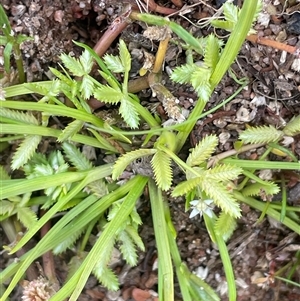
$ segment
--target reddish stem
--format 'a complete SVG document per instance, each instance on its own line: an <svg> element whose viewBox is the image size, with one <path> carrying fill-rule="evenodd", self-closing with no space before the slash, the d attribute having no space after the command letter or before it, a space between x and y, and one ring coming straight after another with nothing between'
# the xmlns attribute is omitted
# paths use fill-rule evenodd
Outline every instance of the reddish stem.
<svg viewBox="0 0 300 301"><path fill-rule="evenodd" d="M53 254L51 250L50 250L45 253L44 253L42 257L43 263L43 267L44 273L47 278L51 283L52 284L56 284L58 285L59 283L56 276L54 260ZM51 223L49 220L41 229L41 238L42 238L48 233L51 228ZM42 210L40 215L44 215L46 211Z"/></svg>
<svg viewBox="0 0 300 301"><path fill-rule="evenodd" d="M257 35L248 35L246 39L253 43L259 44L272 47L273 48L280 50L285 51L294 55L298 57L300 57L300 50L298 47L292 46L276 41L261 37L260 37Z"/></svg>
<svg viewBox="0 0 300 301"><path fill-rule="evenodd" d="M129 10L127 11L116 18L93 48L94 50L100 57L103 56L112 43L117 37L117 36L121 34L124 29L129 25L129 16L131 11Z"/></svg>
<svg viewBox="0 0 300 301"><path fill-rule="evenodd" d="M183 6L183 1L181 0L171 0L172 3L177 7L182 8Z"/></svg>
<svg viewBox="0 0 300 301"><path fill-rule="evenodd" d="M149 9L152 11L163 14L168 15L176 13L179 10L170 8L160 6L156 4L154 0L144 0L144 1Z"/></svg>

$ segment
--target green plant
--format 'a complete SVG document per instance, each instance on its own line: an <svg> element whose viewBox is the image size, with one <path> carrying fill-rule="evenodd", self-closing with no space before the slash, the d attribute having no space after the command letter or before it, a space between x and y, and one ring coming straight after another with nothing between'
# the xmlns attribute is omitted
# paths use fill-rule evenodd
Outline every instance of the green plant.
<svg viewBox="0 0 300 301"><path fill-rule="evenodd" d="M287 206L271 207L270 198L280 190L276 183L260 179L255 171L267 168L299 169L299 163L287 148L279 145L284 135L293 136L300 132L298 117L288 123L282 131L267 127L248 129L241 134L240 139L245 143L258 143L266 146L266 151L257 162L232 157L244 151L249 145L240 146L232 153L211 157L218 143L216 136L211 135L203 139L190 153L185 162L179 158L178 154L197 120L204 115L203 109L214 89L230 66L251 27L256 11L255 1L245 0L242 10L237 14L231 35L225 47L212 35L204 39L196 39L177 24L161 17L132 12L131 17L150 24L168 26L183 39L188 54L192 49L203 56L203 65L199 68L190 60L188 64L176 69L173 76L174 80L191 84L199 94L197 105L187 120L171 127L161 127L161 121L140 104L136 96L128 92L128 76L130 68L130 57L124 41L119 42L119 56L106 55L102 61L87 45L75 43L85 49L78 59L62 54L62 70L50 69L57 78L51 82L29 83L5 88L6 101L0 103L1 131L8 136L1 138L0 143L24 138L12 160L11 169L23 169L26 179L10 179L2 167L1 174L1 221L8 223L7 230L10 226L12 246L5 246L11 255L19 250L24 250L18 261L8 266L0 275L3 281L13 278L0 300L4 301L35 260L50 250L57 255L76 244L77 256L71 260L68 278L62 288L52 294L51 300L60 301L70 296L70 300L76 300L92 272L104 286L111 290L119 288L117 278L110 267L111 256L117 244L128 265L137 264L137 248L144 250L143 243L138 233L138 225L142 222L136 210L136 204L147 184L148 188L159 260L159 298L165 301L174 300L174 270L177 276L184 301L201 300L220 300L216 293L201 279L191 273L181 259L176 242L176 234L167 203L162 192L170 189L172 185L173 171L172 161L184 171L187 179L173 188L172 197L184 195L186 199L186 210L192 209L191 217L198 214L202 216L211 238L218 246L224 267L229 290L229 300L237 300L233 269L226 245L226 241L235 229L236 220L240 215L239 203L244 202L281 222L295 232L299 232L299 216ZM137 128L141 123L149 129L138 131L124 131L117 125L95 116L86 101L90 96L108 104L119 105L118 110L127 128ZM78 143L97 148L106 153L122 154L115 163L94 167L79 149ZM117 180L127 166L135 161L147 157L151 158L150 166L154 175L154 180L149 176L136 175L121 185ZM36 150L43 136L56 137L62 148L47 155L38 154ZM26 250L26 244L58 214L62 215L32 250ZM293 162L277 162L265 161L268 154L278 147L290 156ZM68 116L68 123L63 130L49 128L49 116ZM38 102L13 101L9 98L31 93L42 95ZM100 234L90 251L86 251L88 238L96 225ZM89 74L95 62L100 74L107 84L103 85ZM147 134L147 138L135 150L130 137ZM75 108L70 108L59 99L58 94L71 101ZM42 216L37 217L32 206L38 206L45 211ZM54 273L45 269L45 276L55 284ZM16 235L23 226L28 229L22 238ZM153 147L145 147L151 136L156 139ZM113 73L121 73L123 78L122 84L117 80ZM216 216L212 206L218 206L221 212ZM164 90L160 90L166 99L169 94ZM33 115L27 111L41 112ZM261 202L265 195L267 202ZM22 211L26 216L20 217Z"/></svg>
<svg viewBox="0 0 300 301"><path fill-rule="evenodd" d="M23 42L34 39L33 38L20 34L16 36L12 29L9 21L4 9L2 5L0 5L0 26L2 33L3 31L4 36L0 36L0 45L5 45L4 52L3 51L5 73L9 74L11 72L10 63L10 57L14 51L14 55L17 67L18 72L19 82L22 83L26 81L23 65L22 55L21 53L20 46ZM4 77L2 74L0 78Z"/></svg>

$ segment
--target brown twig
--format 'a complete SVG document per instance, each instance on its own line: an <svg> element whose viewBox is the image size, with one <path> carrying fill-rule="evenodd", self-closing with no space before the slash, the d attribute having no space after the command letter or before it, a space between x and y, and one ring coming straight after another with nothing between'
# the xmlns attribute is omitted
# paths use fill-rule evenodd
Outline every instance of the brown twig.
<svg viewBox="0 0 300 301"><path fill-rule="evenodd" d="M232 149L233 150L229 150L215 156L211 157L207 165L207 168L209 168L212 166L216 165L216 163L225 158L239 154L253 149L262 147L267 144L265 143L262 143L258 144L254 144L246 145L242 147L238 150Z"/></svg>
<svg viewBox="0 0 300 301"><path fill-rule="evenodd" d="M103 56L112 43L117 37L117 36L121 34L124 29L130 24L130 21L129 16L131 11L129 8L128 10L116 18L108 28L100 39L96 44L93 49L100 57Z"/></svg>
<svg viewBox="0 0 300 301"><path fill-rule="evenodd" d="M56 286L59 287L59 282L56 276L55 269L54 259L53 254L51 250L50 250L43 254L42 258L43 262L43 271L45 275L50 282L52 284L58 285ZM43 238L49 231L51 227L51 223L49 220L41 229L41 238ZM45 213L42 209L41 214L41 215L45 214Z"/></svg>
<svg viewBox="0 0 300 301"><path fill-rule="evenodd" d="M300 48L295 46L292 46L276 41L262 37L260 37L257 35L249 35L248 37L247 35L247 40L253 43L259 44L262 45L269 46L276 49L280 50L285 51L294 55L298 57L300 57Z"/></svg>
<svg viewBox="0 0 300 301"><path fill-rule="evenodd" d="M131 93L136 93L142 90L149 88L149 83L147 79L147 77L143 76L145 77L142 77L129 81L128 86L128 91Z"/></svg>
<svg viewBox="0 0 300 301"><path fill-rule="evenodd" d="M166 15L168 15L173 14L177 12L177 9L174 9L160 6L156 4L154 0L143 0L146 4L149 9L154 12L160 13Z"/></svg>
<svg viewBox="0 0 300 301"><path fill-rule="evenodd" d="M183 7L183 1L181 0L171 0L171 1L175 6L180 8Z"/></svg>

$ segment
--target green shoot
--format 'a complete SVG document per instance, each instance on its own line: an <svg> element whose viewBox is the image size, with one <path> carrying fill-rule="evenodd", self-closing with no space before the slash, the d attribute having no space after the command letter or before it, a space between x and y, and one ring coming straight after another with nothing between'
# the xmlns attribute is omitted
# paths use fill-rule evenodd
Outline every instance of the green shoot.
<svg viewBox="0 0 300 301"><path fill-rule="evenodd" d="M33 38L24 35L20 35L14 36L15 35L11 28L10 23L4 9L0 3L0 28L4 35L0 37L0 45L5 46L3 56L4 54L4 65L5 71L8 75L11 71L10 58L13 52L17 67L19 80L19 83L24 83L26 80L23 64L21 51L19 46L24 42L29 40L33 40Z"/></svg>

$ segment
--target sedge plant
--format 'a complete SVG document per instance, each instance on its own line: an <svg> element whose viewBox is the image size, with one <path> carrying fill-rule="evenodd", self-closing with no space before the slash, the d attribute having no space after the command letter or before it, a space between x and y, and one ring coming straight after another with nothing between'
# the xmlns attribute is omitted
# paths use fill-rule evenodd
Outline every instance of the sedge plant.
<svg viewBox="0 0 300 301"><path fill-rule="evenodd" d="M167 26L184 41L187 51L193 51L203 56L203 66L195 65L191 60L186 64L175 69L171 79L177 82L191 84L199 95L197 105L186 120L171 127L163 127L158 116L153 116L128 89L128 83L131 60L126 44L120 40L118 56L107 55L101 60L89 46L78 43L84 50L78 59L65 54L61 55L61 70L50 69L57 78L49 82L29 83L5 88L5 101L1 102L1 143L22 139L11 163L11 170L22 169L26 178L12 180L2 166L1 193L1 221L17 221L26 232L18 237L15 229L11 245L4 248L11 254L23 250L19 258L0 273L2 282L11 280L0 301L7 300L12 291L37 258L49 251L58 254L75 247L78 256L72 260L66 282L59 288L51 289L47 298L53 301L68 299L76 301L91 273L109 290L117 290L119 286L118 278L111 268L111 260L117 246L127 264L134 267L138 261L138 250L144 250L144 244L137 230L142 221L135 207L144 190L148 187L159 260L158 279L159 300L168 301L174 300L174 274L176 274L184 300L221 300L216 292L200 278L192 273L181 259L176 240L176 231L173 225L168 203L162 192L172 189L172 197L184 196L186 200L186 210L192 210L191 217L198 214L202 216L211 239L219 248L228 286L228 298L232 301L236 300L236 290L233 270L226 243L236 227L237 219L241 216L240 203L244 202L277 220L293 231L299 233L297 211L285 206L276 207L269 201L281 188L273 181L262 180L256 172L266 168L299 170L299 163L288 148L280 144L285 135L291 137L300 133L300 118L296 117L280 130L271 127L251 128L241 133L240 140L245 144L236 148L234 154L212 158L219 141L215 135L207 136L191 150L185 162L177 156L187 139L197 120L203 116L203 110L213 91L231 65L251 27L259 8L258 1L245 0L241 11L230 3L224 10L226 21L232 14L231 34L225 48L213 34L203 39L196 39L179 25L162 17L132 12L131 18L152 25ZM119 126L96 116L85 101L91 97L110 105L117 106L119 114L126 126L125 130ZM95 167L80 150L80 145L90 146L107 153L120 155L114 162ZM154 176L136 175L121 184L118 180L126 168L136 161L148 158ZM267 149L258 161L239 160L238 156L249 144L259 144ZM57 138L60 148L46 155L40 154L37 149L44 136ZM26 250L27 243L48 223L59 213L60 217L34 248ZM266 160L268 154L277 149L291 156L291 162L274 162ZM49 127L49 116L67 116L69 122L63 130ZM179 166L186 176L186 180L173 187L174 164ZM10 98L32 93L41 95L39 102L14 100ZM99 237L88 252L87 247L88 238L95 226L99 229ZM133 147L132 136L148 134L147 140L137 148ZM105 85L89 75L95 62ZM47 286L53 288L55 275L45 271ZM59 96L63 96L72 102L73 107L66 106ZM152 147L146 147L149 137L156 140ZM44 210L44 215L37 217L36 206ZM121 74L122 82L117 80L116 74ZM135 131L142 126L148 130ZM215 213L214 207L219 207L219 214ZM25 295L31 286L26 286Z"/></svg>
<svg viewBox="0 0 300 301"><path fill-rule="evenodd" d="M4 9L0 3L0 31L2 31L3 35L0 35L0 45L4 45L3 58L3 62L6 76L11 73L11 57L13 53L15 60L18 73L19 83L24 83L26 80L23 64L23 61L20 46L23 42L34 39L25 35L16 35L12 29L9 21ZM4 78L2 74L0 78Z"/></svg>

